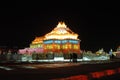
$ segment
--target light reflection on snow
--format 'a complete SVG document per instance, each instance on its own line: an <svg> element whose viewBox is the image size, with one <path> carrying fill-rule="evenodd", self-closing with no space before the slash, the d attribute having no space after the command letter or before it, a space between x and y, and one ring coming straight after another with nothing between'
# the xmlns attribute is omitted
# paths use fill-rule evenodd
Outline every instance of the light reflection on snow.
<svg viewBox="0 0 120 80"><path fill-rule="evenodd" d="M0 66L1 69L8 70L13 70L13 69L8 67Z"/></svg>

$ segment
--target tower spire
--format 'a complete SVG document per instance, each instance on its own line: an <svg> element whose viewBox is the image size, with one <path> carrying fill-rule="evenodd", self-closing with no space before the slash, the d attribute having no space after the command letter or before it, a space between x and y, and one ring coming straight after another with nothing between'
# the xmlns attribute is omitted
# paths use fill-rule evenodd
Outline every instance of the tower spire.
<svg viewBox="0 0 120 80"><path fill-rule="evenodd" d="M66 28L68 26L66 25L65 24L65 23L61 21L62 22L58 22L57 28Z"/></svg>

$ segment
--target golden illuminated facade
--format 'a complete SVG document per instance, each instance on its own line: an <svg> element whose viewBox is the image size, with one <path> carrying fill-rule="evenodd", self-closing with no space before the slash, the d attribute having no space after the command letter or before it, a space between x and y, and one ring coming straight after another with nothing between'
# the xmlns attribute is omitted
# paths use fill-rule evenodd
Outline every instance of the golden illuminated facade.
<svg viewBox="0 0 120 80"><path fill-rule="evenodd" d="M44 36L42 37L36 37L32 42L30 45L30 48L43 48L43 44Z"/></svg>
<svg viewBox="0 0 120 80"><path fill-rule="evenodd" d="M59 22L57 26L58 27L56 27L49 33L42 37L36 37L32 42L30 45L30 48L43 48L43 53L80 53L80 40L78 38L78 34L75 33L70 30L64 22Z"/></svg>

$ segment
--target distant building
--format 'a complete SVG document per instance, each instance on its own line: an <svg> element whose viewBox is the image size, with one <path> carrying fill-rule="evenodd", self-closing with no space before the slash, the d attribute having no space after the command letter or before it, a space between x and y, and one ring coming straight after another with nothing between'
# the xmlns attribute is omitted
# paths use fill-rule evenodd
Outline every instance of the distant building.
<svg viewBox="0 0 120 80"><path fill-rule="evenodd" d="M120 47L119 45L117 49L115 53L114 51L114 55L116 58L120 58Z"/></svg>
<svg viewBox="0 0 120 80"><path fill-rule="evenodd" d="M118 46L117 51L120 51L120 46Z"/></svg>

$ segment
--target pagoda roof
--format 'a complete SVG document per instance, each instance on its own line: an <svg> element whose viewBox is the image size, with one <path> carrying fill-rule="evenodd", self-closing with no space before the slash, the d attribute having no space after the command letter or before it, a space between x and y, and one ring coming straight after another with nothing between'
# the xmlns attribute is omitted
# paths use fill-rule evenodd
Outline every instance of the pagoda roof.
<svg viewBox="0 0 120 80"><path fill-rule="evenodd" d="M45 39L78 39L77 36L78 38L78 34L74 33L71 29L70 30L64 22L59 22L57 26L49 33L45 35Z"/></svg>
<svg viewBox="0 0 120 80"><path fill-rule="evenodd" d="M36 38L32 41L32 45L33 44L43 43L43 41L45 37L43 36L41 37L34 37Z"/></svg>

